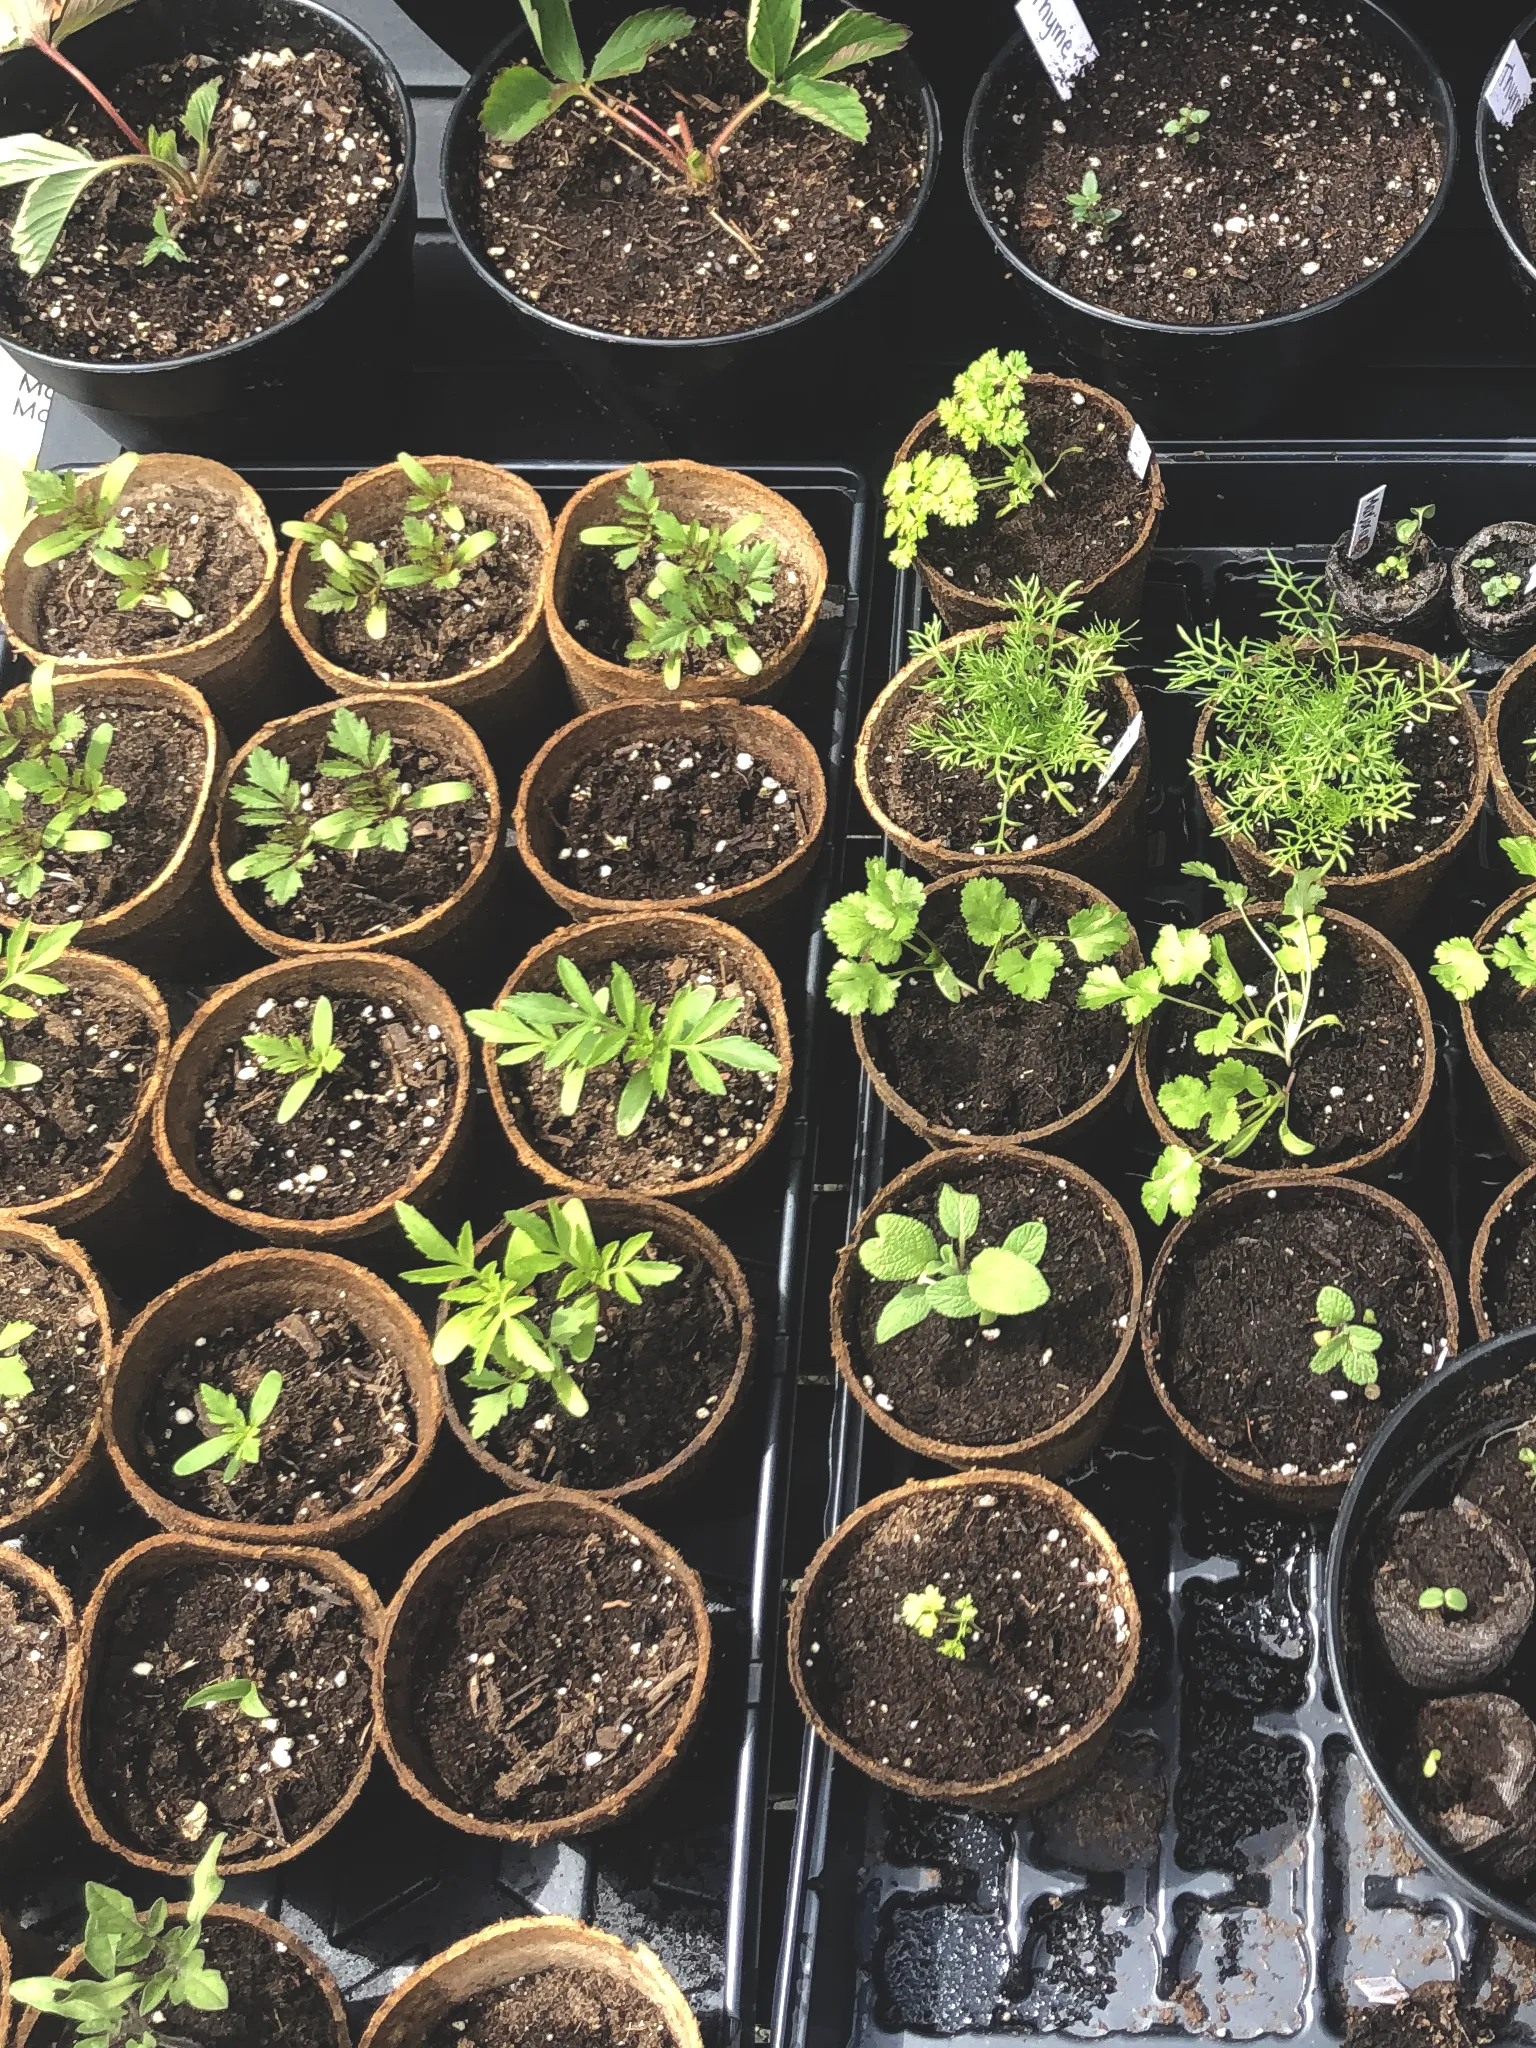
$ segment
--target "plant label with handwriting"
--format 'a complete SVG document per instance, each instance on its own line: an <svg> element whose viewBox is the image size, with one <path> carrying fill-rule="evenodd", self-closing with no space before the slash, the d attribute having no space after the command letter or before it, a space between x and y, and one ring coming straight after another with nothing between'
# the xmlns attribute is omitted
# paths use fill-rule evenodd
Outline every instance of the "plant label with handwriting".
<svg viewBox="0 0 1536 2048"><path fill-rule="evenodd" d="M1016 0L1016 10L1060 99L1070 99L1073 84L1100 53L1075 0Z"/></svg>

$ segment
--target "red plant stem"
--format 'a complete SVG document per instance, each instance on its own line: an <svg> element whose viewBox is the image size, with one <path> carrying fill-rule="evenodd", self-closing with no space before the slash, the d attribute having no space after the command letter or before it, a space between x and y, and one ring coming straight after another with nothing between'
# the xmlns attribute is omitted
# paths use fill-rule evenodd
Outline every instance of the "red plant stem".
<svg viewBox="0 0 1536 2048"><path fill-rule="evenodd" d="M708 145L708 155L713 162L717 162L724 148L743 124L765 104L770 96L766 91L744 103Z"/></svg>
<svg viewBox="0 0 1536 2048"><path fill-rule="evenodd" d="M76 81L97 103L139 154L148 155L147 144L130 126L102 91L52 43L40 34L33 34L33 44Z"/></svg>
<svg viewBox="0 0 1536 2048"><path fill-rule="evenodd" d="M672 139L647 116L642 116L648 127L629 117L614 103L593 92L591 99L605 117L640 141L655 155L661 156L669 166L686 174L687 160ZM633 109L638 116L641 110Z"/></svg>

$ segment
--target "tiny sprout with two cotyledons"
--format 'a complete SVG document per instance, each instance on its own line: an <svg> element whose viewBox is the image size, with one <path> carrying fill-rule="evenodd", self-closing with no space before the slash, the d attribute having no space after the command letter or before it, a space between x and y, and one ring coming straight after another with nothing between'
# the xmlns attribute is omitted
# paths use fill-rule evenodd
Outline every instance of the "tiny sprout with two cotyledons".
<svg viewBox="0 0 1536 2048"><path fill-rule="evenodd" d="M1418 1599L1418 1608L1425 1612L1435 1611L1453 1614L1465 1614L1469 1607L1468 1595L1461 1588L1453 1587L1427 1586L1421 1592Z"/></svg>
<svg viewBox="0 0 1536 2048"><path fill-rule="evenodd" d="M182 1711L186 1712L223 1703L235 1704L241 1713L252 1720L261 1721L271 1718L270 1710L262 1700L256 1682L248 1678L213 1682L195 1691L183 1702Z"/></svg>
<svg viewBox="0 0 1536 2048"><path fill-rule="evenodd" d="M1484 604L1490 609L1497 610L1522 591L1523 586L1521 576L1510 572L1483 575L1479 587ZM1490 555L1472 559L1470 566L1473 571L1478 573L1495 571L1496 565L1495 558Z"/></svg>
<svg viewBox="0 0 1536 2048"><path fill-rule="evenodd" d="M1410 580L1414 555L1423 537L1426 524L1435 514L1435 506L1430 504L1412 509L1411 516L1398 519L1394 526L1395 549L1376 565L1374 574L1383 579L1405 583Z"/></svg>

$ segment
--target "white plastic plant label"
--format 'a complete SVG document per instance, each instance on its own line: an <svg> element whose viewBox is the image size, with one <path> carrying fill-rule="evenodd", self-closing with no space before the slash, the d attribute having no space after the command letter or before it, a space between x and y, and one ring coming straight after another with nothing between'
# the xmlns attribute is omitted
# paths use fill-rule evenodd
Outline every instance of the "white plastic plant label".
<svg viewBox="0 0 1536 2048"><path fill-rule="evenodd" d="M1360 498L1358 503L1348 550L1349 559L1358 559L1367 553L1375 540L1385 499L1386 487L1382 486Z"/></svg>
<svg viewBox="0 0 1536 2048"><path fill-rule="evenodd" d="M1143 727L1143 716L1139 711L1119 739L1101 773L1095 794L1102 794L1116 775L1139 741Z"/></svg>
<svg viewBox="0 0 1536 2048"><path fill-rule="evenodd" d="M1522 594L1528 597L1536 593L1536 564L1533 564L1526 580Z"/></svg>
<svg viewBox="0 0 1536 2048"><path fill-rule="evenodd" d="M1145 481L1152 458L1151 445L1142 427L1137 423L1133 428L1127 447L1127 463L1138 481Z"/></svg>
<svg viewBox="0 0 1536 2048"><path fill-rule="evenodd" d="M1075 0L1016 0L1016 10L1060 98L1070 99L1072 86L1081 74L1100 54Z"/></svg>
<svg viewBox="0 0 1536 2048"><path fill-rule="evenodd" d="M29 501L23 473L36 467L53 393L6 356L0 355L0 545L9 545L25 523Z"/></svg>
<svg viewBox="0 0 1536 2048"><path fill-rule="evenodd" d="M1485 100L1494 118L1505 127L1510 126L1531 100L1533 91L1532 75L1517 41L1511 40L1485 92Z"/></svg>

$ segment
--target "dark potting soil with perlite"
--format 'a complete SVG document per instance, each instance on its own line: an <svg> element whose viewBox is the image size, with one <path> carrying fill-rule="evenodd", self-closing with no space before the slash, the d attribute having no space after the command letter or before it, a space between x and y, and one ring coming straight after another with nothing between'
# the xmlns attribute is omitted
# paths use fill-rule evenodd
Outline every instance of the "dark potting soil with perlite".
<svg viewBox="0 0 1536 2048"><path fill-rule="evenodd" d="M22 1513L61 1475L80 1451L99 1411L109 1340L83 1280L69 1268L28 1250L0 1249L0 1326L13 1321L32 1323L34 1332L18 1347L25 1360L33 1391L22 1399L0 1402L0 1518Z"/></svg>
<svg viewBox="0 0 1536 2048"><path fill-rule="evenodd" d="M880 1314L899 1288L854 1269L858 1348L854 1363L866 1392L898 1423L937 1442L1000 1447L1034 1437L1062 1422L1081 1405L1112 1363L1135 1307L1127 1255L1119 1234L1100 1202L1076 1181L1025 1161L1006 1163L993 1157L972 1168L958 1162L945 1180L981 1200L981 1220L967 1256L1001 1243L1020 1223L1043 1222L1049 1235L1039 1267L1052 1292L1044 1306L1027 1314L955 1321L937 1314L881 1344L876 1335ZM944 1242L938 1216L940 1182L894 1205L895 1213L920 1219Z"/></svg>
<svg viewBox="0 0 1536 2048"><path fill-rule="evenodd" d="M620 1794L660 1753L687 1706L700 1652L685 1592L636 1536L603 1525L584 1530L533 1530L485 1547L433 1598L435 1620L415 1646L408 1683L411 1718L444 1797L456 1810L489 1820L558 1821Z"/></svg>
<svg viewBox="0 0 1536 2048"><path fill-rule="evenodd" d="M83 1770L93 1801L114 1832L143 1852L175 1861L195 1862L214 1832L227 1832L226 1860L274 1854L320 1825L347 1794L372 1738L370 1647L362 1615L340 1587L300 1567L255 1552L239 1562L207 1559L174 1568L128 1592L100 1637L87 1708ZM251 1679L270 1714L258 1721L231 1700L186 1710L185 1701L204 1686L233 1679Z"/></svg>
<svg viewBox="0 0 1536 2048"><path fill-rule="evenodd" d="M249 1014L206 1083L205 1103L195 1136L197 1164L217 1193L251 1213L322 1219L351 1214L383 1201L408 1180L442 1142L452 1111L457 1076L453 1057L436 1024L424 1024L401 1004L345 994L332 997L334 1043L344 1053L341 1066L323 1079L288 1125L278 1125L275 1117L293 1078L264 1070L240 1040L249 1033L310 1036L312 998L253 1000Z"/></svg>
<svg viewBox="0 0 1536 2048"><path fill-rule="evenodd" d="M6 1207L27 1207L81 1186L102 1173L128 1134L143 1091L153 1075L155 1032L143 1009L113 988L91 987L36 1001L37 1018L8 1024L7 1054L42 1068L42 1078L30 1087L9 1090L0 1111L0 1184ZM69 955L55 969L56 979L69 980Z"/></svg>
<svg viewBox="0 0 1536 2048"><path fill-rule="evenodd" d="M511 289L549 314L606 332L665 338L718 335L761 325L809 308L848 285L899 231L914 205L927 163L924 127L917 99L892 83L888 65L877 63L840 74L864 96L872 133L862 145L772 103L753 116L723 153L718 189L692 196L658 166L636 161L595 111L575 100L516 144L476 135L469 212L477 240ZM763 83L745 59L745 10L732 9L651 58L642 72L618 81L621 94L668 128L684 113L702 146Z"/></svg>
<svg viewBox="0 0 1536 2048"><path fill-rule="evenodd" d="M568 592L561 605L561 615L573 636L590 652L613 663L627 664L636 633L636 619L631 609L633 599L644 599L656 572L657 552L648 548L628 571L617 569L610 550L583 547L573 567ZM765 667L793 641L804 620L808 595L798 571L781 560L774 574L774 597L743 630ZM705 648L689 647L683 657L683 692L688 681L708 677L738 677L738 672L716 641ZM689 516L723 530L740 515L740 507L691 507ZM634 666L661 669L661 658L644 655ZM771 538L761 526L752 538Z"/></svg>
<svg viewBox="0 0 1536 2048"><path fill-rule="evenodd" d="M167 1366L140 1413L138 1448L154 1488L191 1512L230 1522L301 1525L363 1504L396 1476L416 1450L417 1430L409 1389L397 1358L374 1345L351 1318L334 1309L295 1310L260 1329L199 1336ZM175 1461L220 1428L205 1412L199 1391L205 1383L236 1398L245 1413L262 1378L271 1370L282 1376L282 1392L261 1430L261 1457L226 1484L224 1461L198 1474L178 1477Z"/></svg>
<svg viewBox="0 0 1536 2048"><path fill-rule="evenodd" d="M142 262L164 194L159 182L136 171L108 175L87 189L39 276L24 278L9 255L0 260L0 322L15 339L45 352L74 359L147 362L210 350L256 335L292 314L330 286L371 240L391 205L402 169L389 134L368 103L356 66L334 51L265 50L223 64L203 55L142 67L122 78L97 78L132 127L171 129L198 85L215 76L223 78L211 139L226 157L199 218L172 222L189 260ZM100 157L120 154L124 141L105 115L84 95L45 133Z"/></svg>
<svg viewBox="0 0 1536 2048"><path fill-rule="evenodd" d="M1123 1679L1132 1636L1128 1619L1101 1549L1049 1503L1008 1488L998 1496L977 1489L903 1501L866 1530L819 1582L801 1632L802 1671L812 1699L829 1726L871 1760L937 1784L982 1784L1013 1774L1052 1755L1098 1718ZM939 1654L938 1639L925 1640L899 1618L905 1596L934 1585L951 1605L969 1594L978 1612L963 1660Z"/></svg>
<svg viewBox="0 0 1536 2048"><path fill-rule="evenodd" d="M1521 1460L1521 1452L1528 1449L1536 1457L1536 1416L1528 1422L1503 1429L1480 1445L1464 1466L1458 1490L1466 1499L1506 1526L1536 1561L1536 1487L1533 1464ZM1525 1327L1524 1322L1509 1327Z"/></svg>
<svg viewBox="0 0 1536 2048"><path fill-rule="evenodd" d="M1012 247L1039 273L1074 297L1137 319L1183 325L1242 324L1328 301L1381 267L1422 224L1445 170L1430 102L1399 57L1348 12L1195 0L1192 5L1137 6L1118 20L1094 23L1100 54L1061 103L1036 63L1022 60L982 139L980 179L986 210ZM1077 226L1067 201L1090 168L1116 221ZM1183 139L1164 130L1186 108L1209 116Z"/></svg>
<svg viewBox="0 0 1536 2048"><path fill-rule="evenodd" d="M66 1633L54 1607L41 1593L21 1583L0 1578L0 1804L9 1798L35 1763L57 1714L68 1662Z"/></svg>
<svg viewBox="0 0 1536 2048"><path fill-rule="evenodd" d="M1532 1773L1536 1768L1536 1728L1515 1701L1498 1692L1496 1679L1486 1691L1427 1700L1414 1713L1400 1762L1400 1781L1428 1831L1495 1880L1522 1878L1536 1862L1536 1813L1529 1797ZM1433 1750L1440 1751L1433 1774L1425 1775L1423 1763Z"/></svg>
<svg viewBox="0 0 1536 2048"><path fill-rule="evenodd" d="M424 2038L423 2048L566 2048L673 2048L674 2036L660 2014L629 1985L604 1972L557 1967L535 1971L507 1987L486 1991L458 2006Z"/></svg>

